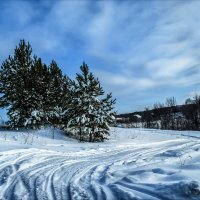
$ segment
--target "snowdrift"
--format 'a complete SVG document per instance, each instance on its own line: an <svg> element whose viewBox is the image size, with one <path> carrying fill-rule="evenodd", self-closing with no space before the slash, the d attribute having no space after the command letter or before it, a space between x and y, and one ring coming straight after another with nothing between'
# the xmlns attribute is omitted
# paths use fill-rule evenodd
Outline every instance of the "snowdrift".
<svg viewBox="0 0 200 200"><path fill-rule="evenodd" d="M112 200L125 199L144 199L148 200L153 199L170 199L192 199L196 200L200 198L200 132L195 132L167 131L140 129L133 129L111 128L110 134L110 140L103 143L80 143L63 135L62 132L57 132L55 139L51 139L51 129L36 132L18 131L0 131L0 199L12 200L17 199L30 200L39 199L65 199L81 200L86 199L107 199Z"/></svg>

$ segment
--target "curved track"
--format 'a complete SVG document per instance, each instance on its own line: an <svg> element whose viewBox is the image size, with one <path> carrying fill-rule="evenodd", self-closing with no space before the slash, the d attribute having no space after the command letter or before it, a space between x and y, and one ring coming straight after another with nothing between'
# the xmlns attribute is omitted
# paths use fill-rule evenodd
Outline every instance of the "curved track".
<svg viewBox="0 0 200 200"><path fill-rule="evenodd" d="M183 141L181 140L173 143L155 143L150 147L145 146L137 147L131 145L118 148L117 146L111 150L107 147L100 154L97 149L93 154L85 149L75 154L72 152L66 153L37 149L22 149L3 152L0 155L0 199L13 200L18 199L37 200L61 200L70 199L74 200L79 199L83 200L86 199L141 199L175 199L179 198L188 200L191 196L183 192L181 187L181 183L185 184L181 178L181 173L188 169L189 159L193 159L193 173L200 171L200 163L194 160L199 156L198 151L195 155L196 150L200 148L200 144L196 141ZM171 167L171 163L174 163L175 167ZM194 195L193 199L200 197ZM163 165L167 167L158 167ZM178 180L176 176L180 176ZM159 191L165 191L160 193Z"/></svg>

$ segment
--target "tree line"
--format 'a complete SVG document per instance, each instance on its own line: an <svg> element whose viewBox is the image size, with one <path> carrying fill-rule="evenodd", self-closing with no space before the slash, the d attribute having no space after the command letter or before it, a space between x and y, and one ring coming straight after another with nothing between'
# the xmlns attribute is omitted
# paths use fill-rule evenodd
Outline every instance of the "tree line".
<svg viewBox="0 0 200 200"><path fill-rule="evenodd" d="M178 105L176 100L174 97L168 98L167 98L165 103L155 103L153 107L154 108L145 107L144 111L132 113L118 115L118 117L123 117L124 119L123 123L129 123L127 124L135 123L139 123L141 127L150 128L162 129L177 130L200 130L200 95L196 95L192 98L190 98L186 99L184 104L182 105ZM136 117L140 115L140 118Z"/></svg>
<svg viewBox="0 0 200 200"><path fill-rule="evenodd" d="M81 73L77 73L75 80L70 79L67 75L64 75L54 59L48 66L42 60L42 59L32 53L32 46L24 40L20 40L19 45L15 48L13 56L10 56L2 63L0 71L0 107L8 109L9 122L12 128L28 128L37 129L43 127L50 126L61 129L82 141L103 141L109 134L109 124L113 123L115 112L113 111L115 102L116 100L112 98L112 93L104 95L104 91L98 79L89 71L89 67L84 63L80 66Z"/></svg>

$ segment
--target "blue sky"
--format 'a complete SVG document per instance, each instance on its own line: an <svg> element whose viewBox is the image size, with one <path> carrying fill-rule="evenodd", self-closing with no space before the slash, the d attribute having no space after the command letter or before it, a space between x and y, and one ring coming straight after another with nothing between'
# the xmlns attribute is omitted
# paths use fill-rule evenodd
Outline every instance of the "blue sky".
<svg viewBox="0 0 200 200"><path fill-rule="evenodd" d="M199 92L200 86L200 31L199 27L200 17L200 1L175 0L163 1L151 0L141 1L115 1L107 0L102 1L82 0L70 1L66 0L58 1L49 0L39 1L22 1L18 0L14 1L0 1L0 6L1 10L0 15L0 62L6 59L8 55L13 53L13 49L19 42L23 38L31 43L34 53L42 58L45 63L50 63L51 59L55 59L64 72L73 79L83 60L88 64L91 70L100 80L106 92L112 92L113 96L117 98L116 110L120 113L141 110L147 105L151 107L156 102L165 102L165 98L174 96L180 105L186 98L190 97Z"/></svg>

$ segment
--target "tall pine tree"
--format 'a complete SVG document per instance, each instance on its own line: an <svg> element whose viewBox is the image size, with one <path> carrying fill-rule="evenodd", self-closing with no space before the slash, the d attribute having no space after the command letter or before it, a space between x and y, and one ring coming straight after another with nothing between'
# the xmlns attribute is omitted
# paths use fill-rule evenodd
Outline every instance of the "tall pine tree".
<svg viewBox="0 0 200 200"><path fill-rule="evenodd" d="M32 85L31 84L31 76L30 71L33 64L32 49L29 43L27 43L23 40L21 40L18 47L15 48L14 55L13 57L9 56L3 63L1 67L0 74L0 92L2 95L0 99L2 107L9 107L9 111L8 114L13 126L16 127L22 127L26 124L26 119L29 115L29 112L31 105L32 107L29 97Z"/></svg>
<svg viewBox="0 0 200 200"><path fill-rule="evenodd" d="M82 73L76 75L76 81L72 81L71 94L71 102L67 105L69 105L68 112L66 112L67 118L69 120L65 128L68 130L73 130L76 135L78 134L79 140L81 141L85 140L89 140L90 142L95 141L99 141L99 140L103 141L109 133L109 129L108 125L113 122L114 117L113 106L116 100L112 100L112 96L110 93L106 98L102 98L104 92L100 84L98 78L97 80L89 70L88 66L84 63L80 68Z"/></svg>
<svg viewBox="0 0 200 200"><path fill-rule="evenodd" d="M68 77L63 75L61 70L58 66L56 62L53 60L50 65L49 67L50 81L48 87L48 92L46 104L48 112L47 111L47 115L48 123L55 128L61 128L62 126L62 120L64 109L64 107L67 107L67 103L69 96L69 79ZM53 136L54 138L54 133Z"/></svg>
<svg viewBox="0 0 200 200"><path fill-rule="evenodd" d="M41 58L37 58L35 55L34 59L34 63L31 69L31 81L32 85L31 90L29 94L29 98L32 104L31 109L29 116L30 117L26 119L27 121L27 125L32 128L39 128L43 126L48 125L47 115L48 109L47 105L48 95L48 85L51 79L49 74L48 67L42 62Z"/></svg>
<svg viewBox="0 0 200 200"><path fill-rule="evenodd" d="M66 76L63 76L61 71L54 60L48 67L44 64L41 59L36 56L32 56L32 49L29 43L27 43L22 39L19 44L15 49L14 56L9 56L3 63L1 67L0 74L0 91L1 95L0 100L0 106L5 108L6 106L8 109L8 115L10 119L11 123L13 127L18 127L39 128L42 126L51 125L56 126L58 125L59 115L64 99L67 93L67 85ZM55 116L56 111L57 115Z"/></svg>
<svg viewBox="0 0 200 200"><path fill-rule="evenodd" d="M100 84L98 79L94 77L85 63L81 66L81 74L77 74L76 79L72 80L62 74L62 72L55 61L52 61L50 65L48 66L42 62L41 58L32 55L32 49L29 43L27 43L23 40L21 40L18 46L15 48L13 56L9 56L3 63L0 70L0 107L7 108L10 120L13 127L39 128L48 125L55 127L62 128L68 131L73 131L80 140L97 141L103 141L109 133L109 124L113 122L114 117L113 106L116 102L112 98L111 94L104 96L104 92Z"/></svg>

